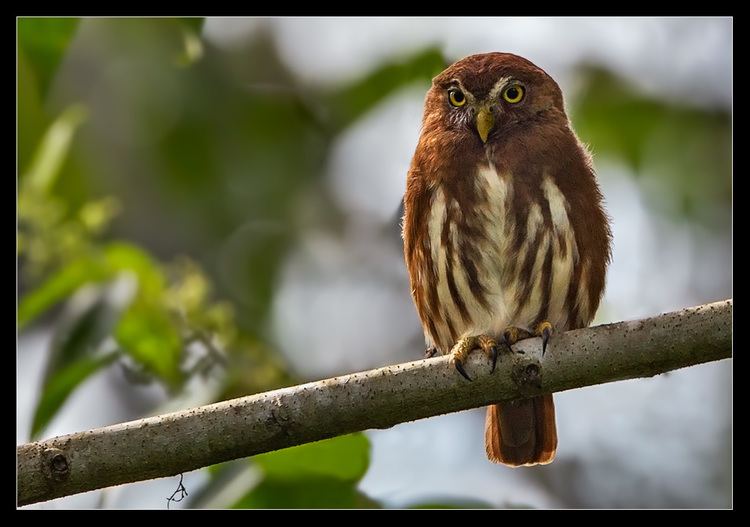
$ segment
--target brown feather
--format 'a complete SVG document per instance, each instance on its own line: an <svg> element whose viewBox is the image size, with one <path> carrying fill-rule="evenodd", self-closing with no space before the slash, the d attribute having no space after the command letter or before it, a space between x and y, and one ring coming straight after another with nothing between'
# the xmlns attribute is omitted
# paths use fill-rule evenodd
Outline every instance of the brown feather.
<svg viewBox="0 0 750 527"><path fill-rule="evenodd" d="M554 405L552 394L537 397L492 405L487 408L485 427L485 443L487 456L490 461L516 467L551 463L554 459L557 447Z"/></svg>

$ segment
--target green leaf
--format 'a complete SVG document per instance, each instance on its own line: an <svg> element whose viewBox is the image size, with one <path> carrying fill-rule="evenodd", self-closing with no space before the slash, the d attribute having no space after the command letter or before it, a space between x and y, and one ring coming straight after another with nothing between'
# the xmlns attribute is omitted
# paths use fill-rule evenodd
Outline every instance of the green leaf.
<svg viewBox="0 0 750 527"><path fill-rule="evenodd" d="M609 156L626 162L640 178L652 180L643 183L650 190L644 193L651 205L680 219L687 217L722 231L729 228L731 221L731 169L732 127L730 111L719 109L708 109L686 104L677 99L663 100L647 94L610 73L601 69L589 68L583 72L580 92L573 107L572 116L575 127L582 140L591 146L597 160Z"/></svg>
<svg viewBox="0 0 750 527"><path fill-rule="evenodd" d="M617 78L608 71L596 68L587 68L582 71L583 86L572 112L577 131L583 139L590 143L596 153L604 152L613 153L628 162L634 169L638 170L643 160L644 150L651 133L663 118L668 110L668 104L641 94L624 80Z"/></svg>
<svg viewBox="0 0 750 527"><path fill-rule="evenodd" d="M105 261L108 268L117 272L127 271L133 273L138 281L137 299L124 314L115 330L115 338L123 349L147 369L172 385L178 384L182 377L179 366L182 349L182 341L175 322L170 316L164 303L165 285L166 280L160 267L145 251L133 245L121 242L108 244L105 253Z"/></svg>
<svg viewBox="0 0 750 527"><path fill-rule="evenodd" d="M40 285L22 297L19 303L18 312L18 326L20 330L30 322L69 296L80 287L86 283L104 280L111 275L97 260L85 256L66 265L56 272Z"/></svg>
<svg viewBox="0 0 750 527"><path fill-rule="evenodd" d="M31 426L31 439L36 439L41 431L46 427L75 388L89 377L111 362L117 357L117 353L111 353L98 357L85 357L56 372L44 386L41 397L34 413L34 420Z"/></svg>
<svg viewBox="0 0 750 527"><path fill-rule="evenodd" d="M69 152L74 134L87 117L87 109L81 105L72 105L65 110L50 126L45 133L35 151L27 169L23 176L24 182L31 190L41 193L47 193L54 184Z"/></svg>
<svg viewBox="0 0 750 527"><path fill-rule="evenodd" d="M32 426L32 436L36 436L45 427L73 390L88 377L115 357L117 352L102 349L102 343L110 335L124 305L123 300L112 297L108 287L94 286L79 294L76 302L71 304L54 336L42 386L42 394L37 406Z"/></svg>
<svg viewBox="0 0 750 527"><path fill-rule="evenodd" d="M163 305L165 280L159 267L146 252L131 244L116 242L108 245L99 253L71 262L53 275L40 286L24 297L19 305L18 322L20 328L62 300L88 284L96 284L113 278L123 273L130 273L137 281L136 299L122 313L123 305L114 305L100 288L98 301L89 307L68 326L63 325L50 356L40 401L35 414L32 433L36 435L45 427L71 392L88 377L113 358L112 354L97 358L93 356L104 339L113 334L120 347L148 370L172 385L176 385L182 377L179 367L182 344L176 325Z"/></svg>
<svg viewBox="0 0 750 527"><path fill-rule="evenodd" d="M170 317L164 304L165 278L157 263L143 250L131 244L119 242L106 245L101 255L82 258L67 265L21 300L18 313L18 323L21 328L87 283L98 283L112 278L122 272L132 273L137 280L138 286L136 298L121 318L115 329L115 338L125 351L150 371L169 383L177 383L181 378L179 363L182 347L182 342L175 323Z"/></svg>
<svg viewBox="0 0 750 527"><path fill-rule="evenodd" d="M256 456L252 458L263 470L267 476L274 479L283 480L317 477L326 477L348 482L356 482L366 473L369 463L369 442L364 434L356 433L285 449Z"/></svg>
<svg viewBox="0 0 750 527"><path fill-rule="evenodd" d="M355 508L378 507L377 503L357 490L356 485L366 472L369 464L369 441L364 434L356 433L258 455L251 459L264 473L263 481L232 506L236 508Z"/></svg>
<svg viewBox="0 0 750 527"><path fill-rule="evenodd" d="M18 161L19 174L25 173L27 166L42 135L48 124L48 118L44 111L35 76L23 51L18 49L18 87L17 91L18 103L17 113Z"/></svg>
<svg viewBox="0 0 750 527"><path fill-rule="evenodd" d="M204 48L200 35L204 19L199 17L181 18L177 19L182 29L182 50L178 55L176 60L177 66L186 67L192 65L203 57L204 53Z"/></svg>
<svg viewBox="0 0 750 527"><path fill-rule="evenodd" d="M202 17L185 17L179 19L180 23L194 32L199 34L201 31L206 18Z"/></svg>
<svg viewBox="0 0 750 527"><path fill-rule="evenodd" d="M270 478L265 480L235 504L233 508L371 508L377 508L378 504L357 490L352 483L329 477L311 477L295 480L279 480Z"/></svg>
<svg viewBox="0 0 750 527"><path fill-rule="evenodd" d="M95 255L88 255L70 262L52 275L39 286L24 296L19 303L18 316L19 329L24 327L30 322L69 296L85 283L98 283L113 278L119 271L132 271L138 279L139 297L146 298L150 301L159 298L164 288L164 278L157 265L146 252L131 244L115 241L104 248L103 257Z"/></svg>
<svg viewBox="0 0 750 527"><path fill-rule="evenodd" d="M140 301L136 301L121 318L115 330L115 338L121 348L147 369L172 385L177 385L182 377L179 367L179 363L182 349L182 341L175 325L166 311L158 304Z"/></svg>
<svg viewBox="0 0 750 527"><path fill-rule="evenodd" d="M442 54L438 48L429 48L405 59L384 65L356 83L340 91L329 96L327 100L332 112L335 129L340 130L349 125L375 106L389 95L398 89L409 84L419 81L429 84L432 78L443 70L447 64Z"/></svg>
<svg viewBox="0 0 750 527"><path fill-rule="evenodd" d="M46 95L55 72L72 38L79 23L79 19L71 18L38 18L20 17L18 21L18 30L19 48L23 50L30 62L39 84L39 90L42 97Z"/></svg>
<svg viewBox="0 0 750 527"><path fill-rule="evenodd" d="M159 265L147 252L135 245L124 242L112 242L104 248L104 263L111 273L129 271L135 274L138 280L138 295L149 302L153 302L161 298L165 287L165 278Z"/></svg>
<svg viewBox="0 0 750 527"><path fill-rule="evenodd" d="M37 438L39 433L43 430L63 404L67 398L78 385L94 373L117 357L118 353L111 353L98 357L84 357L53 373L43 387L41 398L38 403L34 415L31 434L33 439Z"/></svg>

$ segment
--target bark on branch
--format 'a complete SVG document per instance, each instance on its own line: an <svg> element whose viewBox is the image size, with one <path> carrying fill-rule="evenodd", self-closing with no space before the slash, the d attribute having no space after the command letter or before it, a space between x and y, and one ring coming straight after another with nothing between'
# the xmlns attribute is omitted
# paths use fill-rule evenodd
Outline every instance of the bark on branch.
<svg viewBox="0 0 750 527"><path fill-rule="evenodd" d="M475 382L468 382L457 373L447 357L421 360L333 378L186 410L17 446L18 505L23 505L124 483L174 475L213 464L370 428L387 428L399 423L486 405L493 402L639 377L651 376L675 369L731 357L732 299L636 321L622 322L567 332L553 337L543 360L540 356L540 339L528 339L513 347L522 353L502 354L493 375L489 375L489 365L480 352L471 356L465 367Z"/></svg>

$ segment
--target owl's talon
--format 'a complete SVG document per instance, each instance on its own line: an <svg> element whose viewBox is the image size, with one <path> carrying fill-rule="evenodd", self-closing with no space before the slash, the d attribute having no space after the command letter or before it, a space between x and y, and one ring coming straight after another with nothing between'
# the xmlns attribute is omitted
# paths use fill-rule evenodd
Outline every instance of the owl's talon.
<svg viewBox="0 0 750 527"><path fill-rule="evenodd" d="M485 355L490 360L492 365L491 372L494 372L498 355L497 343L492 337L485 335L480 335L476 336L470 336L461 338L454 346L451 351L453 362L458 372L468 380L473 381L466 372L463 366L464 362L473 350L478 349L482 350Z"/></svg>
<svg viewBox="0 0 750 527"><path fill-rule="evenodd" d="M456 368L457 371L465 378L469 381L473 381L466 372L461 361L454 359L454 364Z"/></svg>
<svg viewBox="0 0 750 527"><path fill-rule="evenodd" d="M434 346L432 346L428 348L424 351L425 358L430 358L434 357L437 353L437 348Z"/></svg>
<svg viewBox="0 0 750 527"><path fill-rule="evenodd" d="M551 330L545 328L542 332L543 343L542 356L544 356L545 355L548 342L551 335Z"/></svg>
<svg viewBox="0 0 750 527"><path fill-rule="evenodd" d="M536 336L541 336L543 345L542 352L542 357L546 353L546 349L554 328L552 324L548 321L542 321L536 326L535 333Z"/></svg>

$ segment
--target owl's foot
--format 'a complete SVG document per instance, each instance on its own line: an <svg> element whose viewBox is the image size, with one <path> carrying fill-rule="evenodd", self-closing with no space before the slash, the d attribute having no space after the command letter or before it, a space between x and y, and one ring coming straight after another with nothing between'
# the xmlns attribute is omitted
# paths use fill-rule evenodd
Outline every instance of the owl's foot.
<svg viewBox="0 0 750 527"><path fill-rule="evenodd" d="M532 333L525 329L514 326L509 326L504 331L501 339L503 344L509 352L513 352L511 346L520 340L521 340L535 336ZM519 351L522 355L525 352Z"/></svg>
<svg viewBox="0 0 750 527"><path fill-rule="evenodd" d="M546 353L546 349L554 328L552 324L548 321L543 321L536 325L533 332L520 328L514 326L510 326L503 332L502 343L511 351L511 346L520 340L535 337L541 337L543 341L542 357Z"/></svg>
<svg viewBox="0 0 750 527"><path fill-rule="evenodd" d="M498 352L497 342L492 338L486 335L480 335L461 338L454 346L451 351L452 360L458 372L469 381L472 381L463 367L463 363L472 351L476 349L481 349L484 353L492 362L491 372L494 372L497 360Z"/></svg>
<svg viewBox="0 0 750 527"><path fill-rule="evenodd" d="M437 348L434 346L432 346L428 348L424 351L425 358L430 358L434 357L437 353Z"/></svg>

